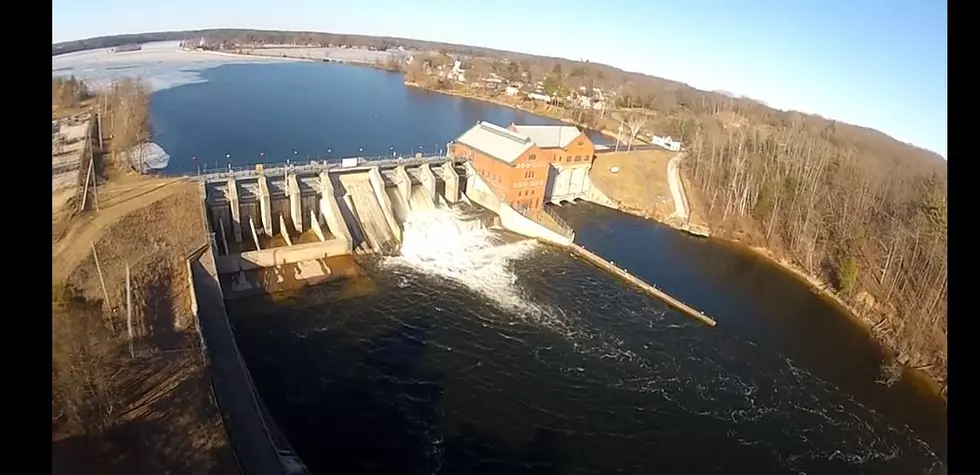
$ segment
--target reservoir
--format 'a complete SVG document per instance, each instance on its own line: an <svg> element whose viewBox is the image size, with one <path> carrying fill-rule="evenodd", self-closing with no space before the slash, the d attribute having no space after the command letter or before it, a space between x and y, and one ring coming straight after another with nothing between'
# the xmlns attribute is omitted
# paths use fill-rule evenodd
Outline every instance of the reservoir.
<svg viewBox="0 0 980 475"><path fill-rule="evenodd" d="M314 473L734 473L889 474L946 472L946 406L905 380L889 388L877 382L882 351L839 311L809 291L805 285L759 258L707 240L694 238L652 222L586 204L573 204L557 210L576 230L576 241L718 320L717 328L706 327L560 249L493 233L405 236L411 251L400 257L366 258L357 263L364 275L289 293L227 301L239 345L265 404L302 459ZM280 62L264 64L229 64L193 69L198 81L162 88L152 96L154 139L171 157L166 173L187 173L204 166L218 168L309 157L433 153L477 121L547 123L553 121L488 104L403 87L400 76L377 70L332 64Z"/></svg>
<svg viewBox="0 0 980 475"><path fill-rule="evenodd" d="M208 169L255 164L259 162L307 161L312 158L366 157L445 153L446 144L480 120L501 124L557 124L555 120L491 104L404 86L402 75L369 68L332 63L286 62L272 65L240 64L224 65L200 72L203 82L162 90L152 97L152 119L155 140L172 156L166 173L194 172L199 165ZM607 143L609 139L594 131L590 137L598 143Z"/></svg>

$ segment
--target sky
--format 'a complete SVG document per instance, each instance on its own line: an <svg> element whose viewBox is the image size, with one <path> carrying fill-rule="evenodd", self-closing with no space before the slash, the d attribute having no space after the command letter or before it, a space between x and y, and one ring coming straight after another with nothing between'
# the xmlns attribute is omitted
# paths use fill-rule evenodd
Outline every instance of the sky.
<svg viewBox="0 0 980 475"><path fill-rule="evenodd" d="M686 0L677 3L658 0L551 1L541 0L502 2L447 0L402 0L339 1L331 0L228 1L172 0L146 3L117 0L53 0L53 42L117 34L211 28L256 28L392 36L455 43L596 62L683 82L700 89L726 91L763 101L773 107L796 110L880 130L898 139L946 156L947 140L947 7L943 0Z"/></svg>

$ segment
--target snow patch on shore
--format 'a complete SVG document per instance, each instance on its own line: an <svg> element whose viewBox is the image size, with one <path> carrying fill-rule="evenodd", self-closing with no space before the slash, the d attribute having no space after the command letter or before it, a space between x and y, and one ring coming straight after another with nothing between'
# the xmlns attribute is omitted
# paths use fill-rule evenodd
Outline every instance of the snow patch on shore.
<svg viewBox="0 0 980 475"><path fill-rule="evenodd" d="M130 152L130 158L135 166L139 167L141 163L145 171L156 170L161 170L167 167L171 156L160 146L154 142L150 142L136 147Z"/></svg>
<svg viewBox="0 0 980 475"><path fill-rule="evenodd" d="M181 50L178 41L145 43L140 51L114 52L109 48L105 48L75 52L52 57L52 76L74 76L84 81L94 88L103 88L124 77L138 77L146 81L153 92L189 84L206 82L201 75L203 71L226 64L259 63L275 63L283 61L273 58L265 58L231 55L213 52Z"/></svg>

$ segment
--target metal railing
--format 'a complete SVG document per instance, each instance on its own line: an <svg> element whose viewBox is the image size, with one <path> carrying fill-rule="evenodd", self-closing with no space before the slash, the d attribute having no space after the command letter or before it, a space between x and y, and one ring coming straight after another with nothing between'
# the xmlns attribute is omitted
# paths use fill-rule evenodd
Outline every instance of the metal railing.
<svg viewBox="0 0 980 475"><path fill-rule="evenodd" d="M570 239L574 236L574 229L563 219L556 213L546 206L542 210L551 217L561 228L561 233L566 237Z"/></svg>
<svg viewBox="0 0 980 475"><path fill-rule="evenodd" d="M323 171L373 166L411 166L444 161L462 161L445 155L429 155L420 157L349 157L357 159L357 164L345 167L342 159L335 158L320 160L312 160L307 163L277 162L279 163L262 164L263 171L260 173L266 176L277 176L289 173L318 173ZM255 165L247 165L243 166L230 166L226 169L214 170L202 170L198 172L189 172L181 175L208 181L231 178L243 178L256 177L260 174Z"/></svg>
<svg viewBox="0 0 980 475"><path fill-rule="evenodd" d="M556 232L569 239L572 239L574 235L574 229L555 213L546 207L536 210L532 210L528 207L523 205L510 205L514 210L529 219L551 230ZM538 212L543 212L551 218L556 226L552 226L538 218Z"/></svg>

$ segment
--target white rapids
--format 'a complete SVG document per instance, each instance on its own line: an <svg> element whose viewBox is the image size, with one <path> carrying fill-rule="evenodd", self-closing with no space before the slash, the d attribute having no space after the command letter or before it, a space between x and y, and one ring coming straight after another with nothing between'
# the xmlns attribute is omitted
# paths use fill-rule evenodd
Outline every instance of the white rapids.
<svg viewBox="0 0 980 475"><path fill-rule="evenodd" d="M400 256L389 259L392 263L405 265L423 272L437 275L454 280L486 296L503 308L520 313L526 313L536 310L536 306L526 301L516 283L517 278L509 267L509 263L524 256L538 245L530 240L504 244L477 219L464 219L456 209L441 206L411 207L405 222Z"/></svg>

